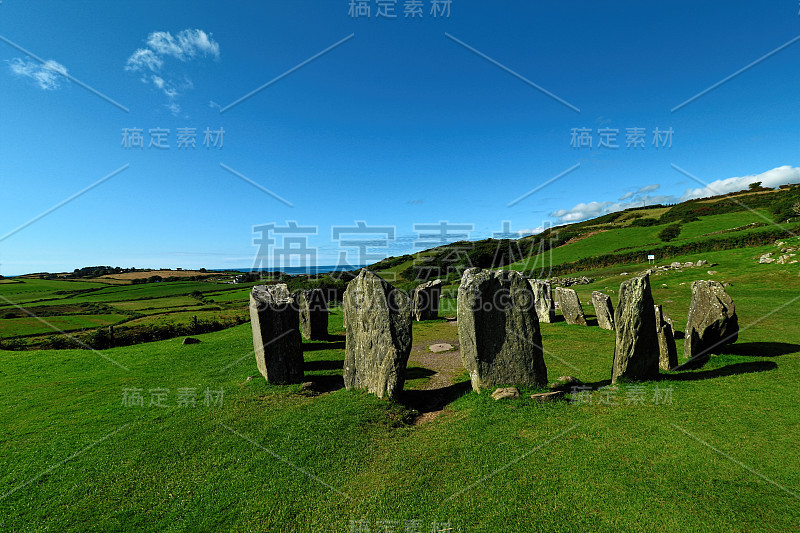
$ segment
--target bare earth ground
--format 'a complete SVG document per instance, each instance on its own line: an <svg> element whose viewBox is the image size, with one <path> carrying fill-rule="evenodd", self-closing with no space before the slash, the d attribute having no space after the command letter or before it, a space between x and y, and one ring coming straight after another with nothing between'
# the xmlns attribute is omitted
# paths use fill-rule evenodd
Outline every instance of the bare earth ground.
<svg viewBox="0 0 800 533"><path fill-rule="evenodd" d="M413 344L409 358L409 364L425 368L436 372L421 386L414 391L430 391L419 395L413 400L414 407L421 412L421 416L416 420L416 424L424 423L434 419L442 413L454 386L456 377L464 371L459 348L457 324L455 320L450 320L437 327L435 335L427 336ZM438 343L447 343L453 345L454 349L446 352L434 353L429 350L429 346Z"/></svg>

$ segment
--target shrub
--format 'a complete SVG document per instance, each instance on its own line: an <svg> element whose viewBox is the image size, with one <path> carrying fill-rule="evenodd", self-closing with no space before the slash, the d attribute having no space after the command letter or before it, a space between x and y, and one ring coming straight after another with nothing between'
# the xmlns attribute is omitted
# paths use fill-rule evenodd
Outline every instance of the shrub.
<svg viewBox="0 0 800 533"><path fill-rule="evenodd" d="M651 218L637 218L632 221L631 226L643 227L654 226L658 224L658 220Z"/></svg>
<svg viewBox="0 0 800 533"><path fill-rule="evenodd" d="M681 229L681 224L672 224L661 230L658 234L658 236L663 242L668 242L678 237L680 233Z"/></svg>

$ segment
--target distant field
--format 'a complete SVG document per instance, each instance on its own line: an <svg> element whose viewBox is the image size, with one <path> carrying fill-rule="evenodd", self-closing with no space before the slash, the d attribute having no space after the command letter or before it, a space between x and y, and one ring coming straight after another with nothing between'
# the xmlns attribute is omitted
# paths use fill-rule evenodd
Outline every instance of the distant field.
<svg viewBox="0 0 800 533"><path fill-rule="evenodd" d="M47 334L57 334L56 329L68 332L86 328L93 328L115 324L127 319L127 315L65 315L45 317L40 320L32 317L0 320L0 329L3 337L22 335Z"/></svg>
<svg viewBox="0 0 800 533"><path fill-rule="evenodd" d="M124 328L172 325L187 326L198 320L219 321L242 321L248 318L249 285L233 285L200 281L150 283L139 285L111 285L94 281L70 281L24 278L17 282L0 284L0 340L27 336L25 342L34 344L63 330L71 332L121 324ZM27 315L19 306L44 319L50 326ZM204 299L213 294L214 304L189 295L197 293Z"/></svg>
<svg viewBox="0 0 800 533"><path fill-rule="evenodd" d="M131 272L115 274L110 274L102 276L98 279L130 280L135 279L148 278L152 276L159 276L163 278L170 277L183 277L206 276L210 277L219 276L221 273L213 272L206 272L187 270L152 270L154 271L138 272Z"/></svg>

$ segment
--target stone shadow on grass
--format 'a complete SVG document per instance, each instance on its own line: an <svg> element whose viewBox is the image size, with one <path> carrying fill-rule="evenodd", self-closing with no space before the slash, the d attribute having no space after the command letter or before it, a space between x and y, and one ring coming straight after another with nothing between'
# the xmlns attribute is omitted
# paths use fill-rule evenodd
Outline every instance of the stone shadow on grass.
<svg viewBox="0 0 800 533"><path fill-rule="evenodd" d="M689 381L709 379L734 375L768 371L777 369L778 365L772 361L757 361L755 362L745 362L732 364L719 368L711 370L695 371L678 373L660 374L660 380L667 381Z"/></svg>
<svg viewBox="0 0 800 533"><path fill-rule="evenodd" d="M304 361L304 371L308 372L309 371L337 370L343 370L343 360L320 360L316 361Z"/></svg>
<svg viewBox="0 0 800 533"><path fill-rule="evenodd" d="M405 374L405 379L406 381L423 378L428 378L436 374L436 371L427 368L419 367L407 367Z"/></svg>
<svg viewBox="0 0 800 533"><path fill-rule="evenodd" d="M439 411L460 397L472 390L471 381L464 381L447 386L443 388L427 390L404 390L400 398L400 403L411 409L415 409L421 413L425 413Z"/></svg>
<svg viewBox="0 0 800 533"><path fill-rule="evenodd" d="M314 384L312 388L315 392L322 393L327 393L336 391L340 389L344 388L344 382L342 374L336 374L334 375L322 375L306 376L306 380L310 381Z"/></svg>
<svg viewBox="0 0 800 533"><path fill-rule="evenodd" d="M335 340L329 340L326 342L317 342L315 343L303 342L301 348L303 352L307 352L324 350L339 349L345 349L345 341L340 339L339 337L334 337Z"/></svg>
<svg viewBox="0 0 800 533"><path fill-rule="evenodd" d="M666 373L661 369L658 379L653 381L689 381L702 380L735 375L768 371L777 369L778 365L771 361L755 361L730 364L713 370L675 372ZM596 390L611 384L611 379L596 381L598 382L585 383L584 386ZM635 385L636 382L621 381L619 385Z"/></svg>
<svg viewBox="0 0 800 533"><path fill-rule="evenodd" d="M720 350L722 353L734 355L756 357L776 357L790 354L800 352L800 345L798 344L779 342L746 342L728 345Z"/></svg>

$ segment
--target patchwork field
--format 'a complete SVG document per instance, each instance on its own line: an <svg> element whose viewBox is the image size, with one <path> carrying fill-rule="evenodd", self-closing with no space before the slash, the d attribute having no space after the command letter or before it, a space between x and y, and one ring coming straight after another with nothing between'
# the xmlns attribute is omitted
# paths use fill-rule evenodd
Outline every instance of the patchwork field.
<svg viewBox="0 0 800 533"><path fill-rule="evenodd" d="M178 327L172 336L179 335L198 321L224 326L242 322L248 319L247 304L250 284L234 285L208 281L184 281L136 285L77 280L71 281L26 278L4 280L0 285L0 341L7 346L17 348L50 342L53 336L66 332L84 342L92 344L90 336L98 327L119 326L116 330L116 340L123 345L126 328L133 328L137 339L148 332L145 328L171 326ZM170 332L161 332L162 337Z"/></svg>

